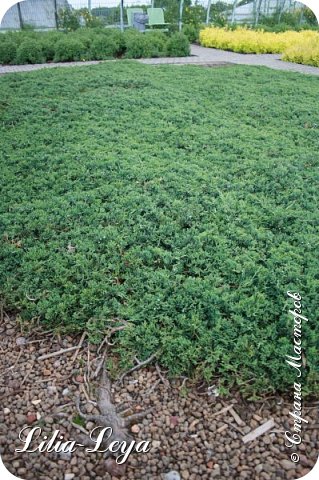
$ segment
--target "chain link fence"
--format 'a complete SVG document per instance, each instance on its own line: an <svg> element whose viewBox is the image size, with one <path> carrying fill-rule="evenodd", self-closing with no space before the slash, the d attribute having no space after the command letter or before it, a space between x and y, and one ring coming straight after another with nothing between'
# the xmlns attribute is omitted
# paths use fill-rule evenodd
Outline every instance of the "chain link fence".
<svg viewBox="0 0 319 480"><path fill-rule="evenodd" d="M102 21L103 25L108 26L124 27L126 23L125 7L142 7L146 8L152 6L164 8L165 20L172 24L178 24L180 30L183 23L218 23L218 19L224 20L228 23L257 23L260 18L265 15L271 15L279 9L288 10L304 7L302 3L292 0L192 0L191 4L193 8L190 15L189 10L189 0L153 0L23 0L12 6L5 15L0 26L0 30L18 29L31 27L37 29L53 29L58 28L59 11L66 8L77 9L87 9Z"/></svg>

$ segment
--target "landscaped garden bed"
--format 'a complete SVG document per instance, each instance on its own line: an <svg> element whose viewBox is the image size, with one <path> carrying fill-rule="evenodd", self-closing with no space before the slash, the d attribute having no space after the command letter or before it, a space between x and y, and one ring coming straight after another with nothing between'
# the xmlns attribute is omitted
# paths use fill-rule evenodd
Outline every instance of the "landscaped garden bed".
<svg viewBox="0 0 319 480"><path fill-rule="evenodd" d="M67 33L62 31L44 32L26 31L5 33L0 35L0 64L35 64L47 62L61 62L78 61L101 60L119 58L132 58L173 56L182 57L190 54L190 46L188 38L183 33L174 33L170 35L155 30L151 32L141 33L134 29L129 29L122 33L117 29L95 28L85 28Z"/></svg>
<svg viewBox="0 0 319 480"><path fill-rule="evenodd" d="M303 348L307 355L304 394L317 392L317 352L318 326L315 322L318 293L317 169L318 165L318 79L290 73L238 66L214 70L195 67L153 67L130 62L111 62L107 64L67 71L60 69L0 77L2 97L0 106L1 154L1 235L0 270L1 300L7 312L14 312L22 324L37 324L63 332L87 331L91 341L101 341L108 329L128 323L114 338L120 369L134 363L134 356L142 360L152 356L173 375L182 375L214 382L222 394L234 385L247 395L292 389L296 371L285 364L285 355L293 355L292 325L287 313L286 290L301 291L305 313L310 322L303 323Z"/></svg>
<svg viewBox="0 0 319 480"><path fill-rule="evenodd" d="M317 30L289 31L276 33L239 27L240 28L223 28L209 27L204 29L200 33L200 42L202 46L222 49L242 53L282 53L285 60L308 65L319 66L319 34Z"/></svg>

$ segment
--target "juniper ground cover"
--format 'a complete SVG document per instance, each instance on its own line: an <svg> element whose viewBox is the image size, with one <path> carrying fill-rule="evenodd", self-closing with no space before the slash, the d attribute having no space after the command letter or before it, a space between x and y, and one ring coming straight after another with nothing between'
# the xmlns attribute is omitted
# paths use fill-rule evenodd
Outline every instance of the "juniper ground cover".
<svg viewBox="0 0 319 480"><path fill-rule="evenodd" d="M216 383L223 390L236 385L246 395L292 388L297 372L285 363L285 355L293 355L293 328L286 291L299 291L303 297L303 311L310 321L303 324L302 345L305 353L307 378L304 382L305 393L318 391L318 325L315 320L318 303L318 153L319 116L317 105L319 82L317 78L259 68L239 66L211 69L192 66L148 66L130 62L113 62L103 65L5 76L0 79L1 183L1 297L5 309L17 313L23 323L40 322L44 327L73 332L87 329L92 340L102 339L113 318L129 321L127 328L117 334L115 347L122 367L128 367L135 355L142 360L157 352L158 361L174 375L184 374Z"/></svg>

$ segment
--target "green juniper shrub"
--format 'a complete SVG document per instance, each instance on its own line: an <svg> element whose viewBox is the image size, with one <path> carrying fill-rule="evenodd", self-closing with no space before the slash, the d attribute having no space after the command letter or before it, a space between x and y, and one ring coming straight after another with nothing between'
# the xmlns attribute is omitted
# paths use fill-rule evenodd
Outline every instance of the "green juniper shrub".
<svg viewBox="0 0 319 480"><path fill-rule="evenodd" d="M71 38L78 40L82 42L86 50L90 50L93 42L98 35L100 35L100 29L83 28L76 31L77 32L72 32L68 34L68 37Z"/></svg>
<svg viewBox="0 0 319 480"><path fill-rule="evenodd" d="M75 38L68 38L67 36L57 42L55 50L54 62L58 62L77 61L84 59L86 51L84 44L79 40Z"/></svg>
<svg viewBox="0 0 319 480"><path fill-rule="evenodd" d="M112 57L116 57L119 51L119 46L112 38L108 39L105 35L98 35L93 41L91 47L91 58L95 60L101 60L106 59Z"/></svg>
<svg viewBox="0 0 319 480"><path fill-rule="evenodd" d="M91 58L99 60L111 57L120 57L123 53L125 49L125 43L123 35L118 29L95 29L95 35L91 47Z"/></svg>
<svg viewBox="0 0 319 480"><path fill-rule="evenodd" d="M178 24L176 23L177 24L172 23L174 24L169 24L168 27L169 34L172 35L173 33L177 33L179 30Z"/></svg>
<svg viewBox="0 0 319 480"><path fill-rule="evenodd" d="M0 116L1 155L0 250L0 301L6 311L19 313L20 321L31 326L35 321L45 328L61 332L86 330L94 341L102 340L115 319L126 320L128 326L113 339L120 364L126 371L135 356L143 360L156 353L158 362L172 374L215 382L221 393L234 384L245 395L289 390L296 378L295 369L285 364L286 355L293 355L293 317L287 313L294 304L286 297L286 291L300 292L303 298L303 313L310 321L303 323L303 347L307 355L303 389L305 395L319 392L318 351L319 323L315 321L319 295L318 218L318 107L319 84L317 77L240 65L212 70L191 66L175 69L164 66L155 69L137 62L111 62L93 68L53 69L26 75L3 75L0 79L1 101ZM242 94L249 81L249 95Z"/></svg>
<svg viewBox="0 0 319 480"><path fill-rule="evenodd" d="M7 40L7 37L4 41L0 42L0 64L10 64L15 62L17 51L17 47L16 43L12 40L8 38Z"/></svg>
<svg viewBox="0 0 319 480"><path fill-rule="evenodd" d="M108 29L103 29L102 32L107 39L111 40L117 45L118 49L118 55L120 55L124 53L125 49L125 41L123 33L118 29L112 28L106 28Z"/></svg>
<svg viewBox="0 0 319 480"><path fill-rule="evenodd" d="M21 43L17 50L16 63L19 64L28 64L28 63L32 64L43 63L44 61L41 45L39 42L34 39L27 39L25 42Z"/></svg>
<svg viewBox="0 0 319 480"><path fill-rule="evenodd" d="M30 38L30 35L25 32L21 31L11 31L5 33L0 36L1 43L7 41L11 41L16 44L17 49L19 45L28 38Z"/></svg>
<svg viewBox="0 0 319 480"><path fill-rule="evenodd" d="M170 38L167 43L167 52L168 56L174 57L178 57L187 56L190 54L190 46L188 38L182 33L174 33Z"/></svg>
<svg viewBox="0 0 319 480"><path fill-rule="evenodd" d="M54 60L56 47L56 43L62 38L64 34L60 32L49 32L43 34L40 39L40 43L42 50L43 56L45 60L46 61L50 62Z"/></svg>
<svg viewBox="0 0 319 480"><path fill-rule="evenodd" d="M151 32L147 32L146 35L147 41L148 41L151 53L150 57L157 57L164 56L165 54L167 41L167 37L163 32L157 31L153 31Z"/></svg>
<svg viewBox="0 0 319 480"><path fill-rule="evenodd" d="M198 41L199 37L199 28L194 25L188 24L187 24L183 26L183 33L188 39L190 43L194 43Z"/></svg>
<svg viewBox="0 0 319 480"><path fill-rule="evenodd" d="M125 38L125 42L126 50L125 54L126 58L136 58L151 57L152 49L151 44L147 38L147 35L140 33L137 31L130 30L124 33Z"/></svg>
<svg viewBox="0 0 319 480"><path fill-rule="evenodd" d="M127 30L124 34L117 29L112 28L108 29L98 27L96 28L84 28L67 32L58 31L44 32L26 31L4 33L0 38L0 62L7 63L27 63L56 62L86 60L92 59L101 60L109 58L118 58L124 56L128 58L159 57L167 55L167 44L172 55L183 56L188 54L189 50L187 37L177 33L171 37L158 30L142 33L134 29ZM193 31L193 26L189 29Z"/></svg>

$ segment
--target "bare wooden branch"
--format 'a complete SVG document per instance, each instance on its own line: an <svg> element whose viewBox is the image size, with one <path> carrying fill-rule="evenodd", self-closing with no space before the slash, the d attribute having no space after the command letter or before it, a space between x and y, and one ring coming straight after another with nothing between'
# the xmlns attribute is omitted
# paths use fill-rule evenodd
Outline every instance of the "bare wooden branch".
<svg viewBox="0 0 319 480"><path fill-rule="evenodd" d="M227 429L228 428L228 424L224 424L226 425L223 425L216 430L216 433L220 433Z"/></svg>
<svg viewBox="0 0 319 480"><path fill-rule="evenodd" d="M152 412L152 409L148 409L148 410L134 414L124 417L124 423L126 427L138 423L147 415Z"/></svg>
<svg viewBox="0 0 319 480"><path fill-rule="evenodd" d="M61 350L40 356L37 360L40 361L51 358L55 356L58 356L75 350L78 349L78 346L75 346L64 349L61 349Z"/></svg>
<svg viewBox="0 0 319 480"><path fill-rule="evenodd" d="M233 408L234 404L232 404L223 408L219 411L214 413L211 417L212 418L216 417L217 416L218 416L227 412L232 408Z"/></svg>
<svg viewBox="0 0 319 480"><path fill-rule="evenodd" d="M71 422L71 425L75 428L82 432L83 433L87 436L89 435L89 433L85 428L80 425L76 424L75 422Z"/></svg>
<svg viewBox="0 0 319 480"><path fill-rule="evenodd" d="M237 424L237 425L242 426L246 425L245 424L245 423L239 416L236 411L232 408L230 408L229 411L231 415L232 415L234 419Z"/></svg>
<svg viewBox="0 0 319 480"><path fill-rule="evenodd" d="M94 372L92 376L93 379L98 377L99 374L104 364L106 355L106 349L103 355L101 360L98 364L95 371Z"/></svg>
<svg viewBox="0 0 319 480"><path fill-rule="evenodd" d="M273 419L271 419L266 422L254 430L243 437L242 439L244 443L247 443L254 440L260 436L264 434L271 429L275 427L275 423Z"/></svg>
<svg viewBox="0 0 319 480"><path fill-rule="evenodd" d="M164 385L165 387L170 388L170 386L169 381L165 378L163 376L159 366L157 362L155 366L159 377L160 377L160 379Z"/></svg>
<svg viewBox="0 0 319 480"><path fill-rule="evenodd" d="M232 428L242 435L243 435L242 429L241 431L237 426L225 419L223 419L223 423L224 422Z"/></svg>
<svg viewBox="0 0 319 480"><path fill-rule="evenodd" d="M83 332L82 336L81 337L80 341L76 349L76 351L73 356L72 361L72 363L74 363L76 359L83 344L85 338L87 334L87 332Z"/></svg>
<svg viewBox="0 0 319 480"><path fill-rule="evenodd" d="M146 360L141 362L137 359L136 358L137 363L138 364L127 371L123 373L117 383L122 384L124 378L130 373L131 373L144 366L151 362L156 356L158 352L156 352L147 359Z"/></svg>

